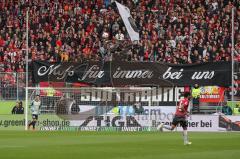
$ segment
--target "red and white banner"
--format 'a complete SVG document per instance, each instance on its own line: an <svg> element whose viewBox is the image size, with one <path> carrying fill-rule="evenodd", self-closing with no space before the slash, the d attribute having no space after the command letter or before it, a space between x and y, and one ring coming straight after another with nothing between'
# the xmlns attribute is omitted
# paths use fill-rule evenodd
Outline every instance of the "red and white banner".
<svg viewBox="0 0 240 159"><path fill-rule="evenodd" d="M200 102L204 102L215 103L223 102L224 98L224 92L225 88L224 87L212 86L206 86L199 88L201 89Z"/></svg>

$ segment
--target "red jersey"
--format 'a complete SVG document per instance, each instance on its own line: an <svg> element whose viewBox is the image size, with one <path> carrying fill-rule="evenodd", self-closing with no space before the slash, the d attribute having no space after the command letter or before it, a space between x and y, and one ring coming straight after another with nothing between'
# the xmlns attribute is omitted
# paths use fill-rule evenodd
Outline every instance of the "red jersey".
<svg viewBox="0 0 240 159"><path fill-rule="evenodd" d="M178 106L177 106L175 115L177 116L184 117L188 114L187 113L189 103L189 99L187 98L183 98L185 99L181 99Z"/></svg>

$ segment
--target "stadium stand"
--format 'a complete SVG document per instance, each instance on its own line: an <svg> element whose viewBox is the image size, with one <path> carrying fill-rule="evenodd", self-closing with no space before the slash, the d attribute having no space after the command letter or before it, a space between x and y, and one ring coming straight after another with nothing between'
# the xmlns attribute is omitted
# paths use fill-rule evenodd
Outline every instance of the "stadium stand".
<svg viewBox="0 0 240 159"><path fill-rule="evenodd" d="M26 45L25 46L26 30L25 18L27 6L30 8L30 33L29 37L30 57L33 60L62 61L78 61L107 59L110 54L108 49L113 47L120 41L129 42L129 37L119 14L114 3L110 3L110 0L94 0L90 1L78 0L69 1L65 0L51 1L47 0L29 1L28 2L11 0L11 1L0 2L0 72L23 72L25 65L25 60L24 60ZM136 0L132 1L122 0L121 2L129 7L139 29L140 35L140 40L139 44L133 46L126 52L128 61L158 61L178 64L193 63L197 63L211 61L229 61L231 58L231 9L234 5L237 9L235 16L236 59L240 60L239 54L240 50L240 2L237 0L210 0L206 1L188 0L150 0L140 1Z"/></svg>

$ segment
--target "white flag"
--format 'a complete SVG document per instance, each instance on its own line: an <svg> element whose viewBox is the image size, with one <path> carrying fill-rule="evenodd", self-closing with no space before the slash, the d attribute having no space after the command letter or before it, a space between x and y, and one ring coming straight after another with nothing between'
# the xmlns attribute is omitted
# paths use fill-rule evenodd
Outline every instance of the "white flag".
<svg viewBox="0 0 240 159"><path fill-rule="evenodd" d="M137 40L138 41L139 39L139 35L138 30L136 26L135 22L131 16L129 8L121 4L116 1L115 1L120 14L123 21L130 37L132 42Z"/></svg>

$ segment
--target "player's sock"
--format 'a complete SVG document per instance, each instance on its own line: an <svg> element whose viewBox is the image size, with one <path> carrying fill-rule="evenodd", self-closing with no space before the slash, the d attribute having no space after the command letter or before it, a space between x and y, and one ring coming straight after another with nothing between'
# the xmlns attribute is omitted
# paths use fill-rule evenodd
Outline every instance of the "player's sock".
<svg viewBox="0 0 240 159"><path fill-rule="evenodd" d="M29 128L32 124L33 126L33 121L31 123L30 122L28 126Z"/></svg>
<svg viewBox="0 0 240 159"><path fill-rule="evenodd" d="M188 143L188 139L187 130L183 130L183 136L184 144L187 144Z"/></svg>
<svg viewBox="0 0 240 159"><path fill-rule="evenodd" d="M33 125L32 123L33 126L33 130L35 130L36 121L33 121Z"/></svg>
<svg viewBox="0 0 240 159"><path fill-rule="evenodd" d="M163 128L170 130L172 130L172 127L168 125L163 125Z"/></svg>

